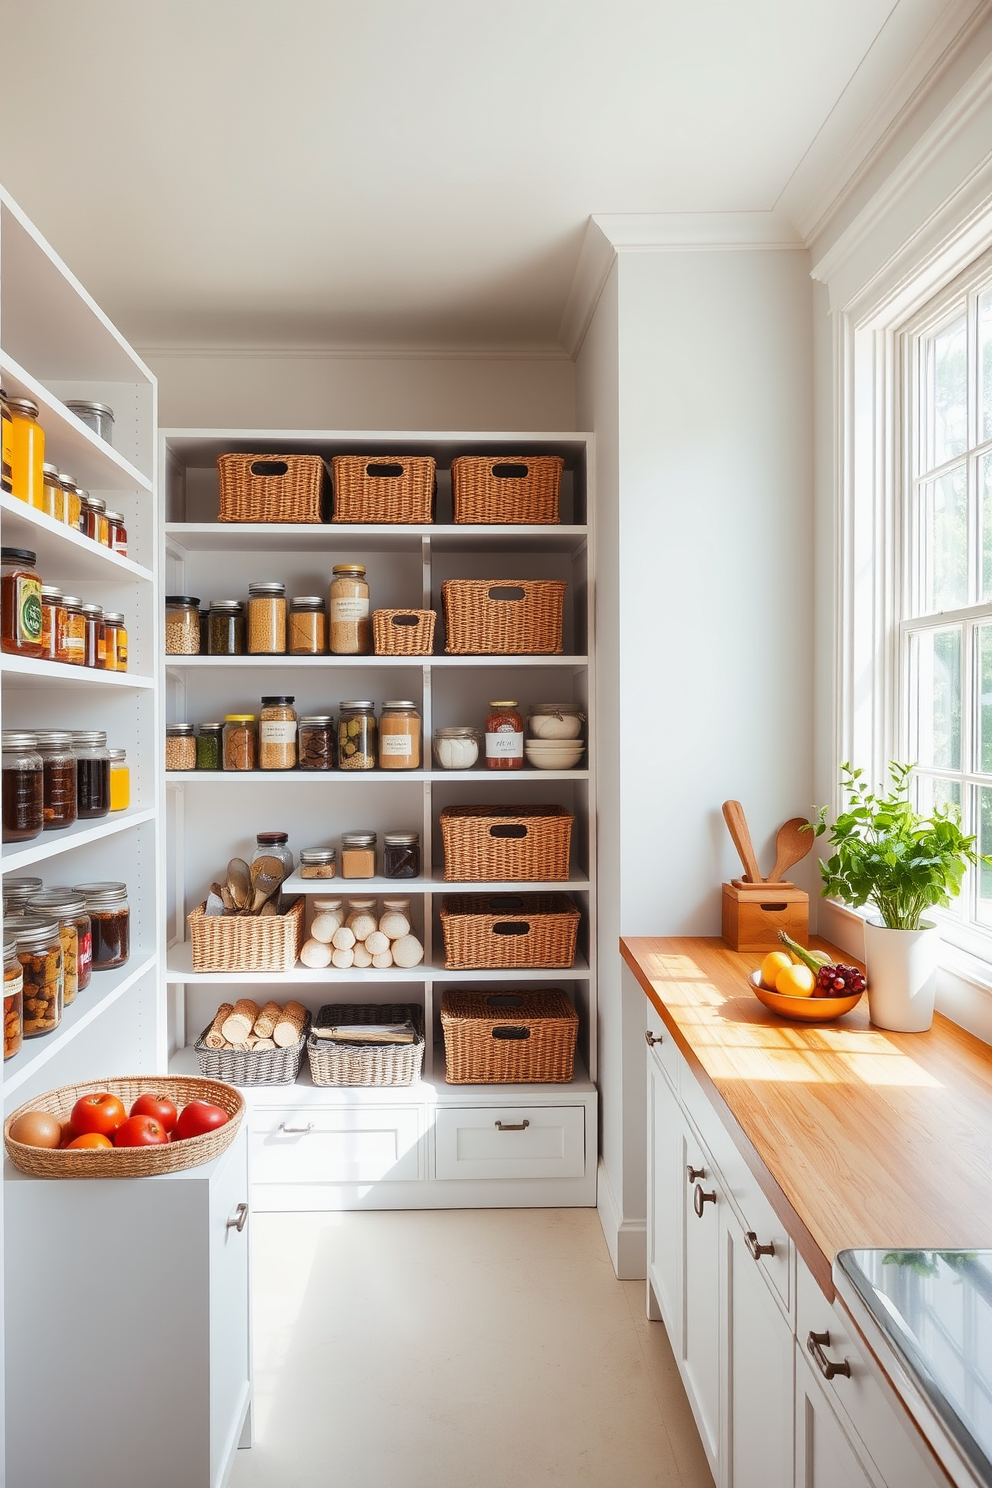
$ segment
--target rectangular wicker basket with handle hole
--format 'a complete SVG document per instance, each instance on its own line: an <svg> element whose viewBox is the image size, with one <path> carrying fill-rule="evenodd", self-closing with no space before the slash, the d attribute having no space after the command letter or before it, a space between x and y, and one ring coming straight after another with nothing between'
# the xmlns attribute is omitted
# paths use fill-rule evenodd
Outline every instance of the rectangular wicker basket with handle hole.
<svg viewBox="0 0 992 1488"><path fill-rule="evenodd" d="M570 841L574 816L563 807L556 805L464 806L445 807L439 814L444 853L444 879L450 882L507 882L566 881L569 876Z"/></svg>
<svg viewBox="0 0 992 1488"><path fill-rule="evenodd" d="M567 585L566 581L498 579L494 580L449 580L442 583L442 599L445 613L446 641L445 649L448 654L510 655L517 654L558 654L562 653L564 598Z"/></svg>
<svg viewBox="0 0 992 1488"><path fill-rule="evenodd" d="M188 917L192 947L194 971L289 971L294 968L303 942L304 900L298 897L284 914L267 916L237 914L210 916L205 915L205 903L198 906Z"/></svg>
<svg viewBox="0 0 992 1488"><path fill-rule="evenodd" d="M452 1084L565 1083L574 1079L574 1063L579 1017L566 995L560 989L507 991L470 991L450 989L443 992L441 1021L445 1047L446 1081Z"/></svg>
<svg viewBox="0 0 992 1488"><path fill-rule="evenodd" d="M454 521L458 524L555 524L559 522L559 494L564 461L560 456L535 456L521 455L469 456L453 458L451 469Z"/></svg>
<svg viewBox="0 0 992 1488"><path fill-rule="evenodd" d="M231 453L218 457L217 462L220 482L219 521L245 523L320 523L323 515L326 469L323 459L316 455L260 455Z"/></svg>
<svg viewBox="0 0 992 1488"><path fill-rule="evenodd" d="M436 615L434 610L419 610L377 609L372 614L374 650L376 655L431 655L433 650Z"/></svg>
<svg viewBox="0 0 992 1488"><path fill-rule="evenodd" d="M208 1078L225 1081L234 1085L245 1086L291 1084L296 1081L311 1022L311 1017L308 1011L299 1041L290 1046L256 1050L224 1049L217 1050L206 1047L204 1041L212 1026L205 1028L194 1045L201 1074Z"/></svg>
<svg viewBox="0 0 992 1488"><path fill-rule="evenodd" d="M411 1021L416 1029L416 1041L410 1044L379 1044L345 1043L319 1038L312 1031L306 1043L313 1083L318 1086L396 1086L413 1084L420 1078L425 1048L423 1009L416 1005L378 1004L342 1004L322 1005L315 1021L315 1027Z"/></svg>
<svg viewBox="0 0 992 1488"><path fill-rule="evenodd" d="M440 913L445 949L445 969L569 968L574 965L580 912L569 895L555 893L472 895L445 895Z"/></svg>
<svg viewBox="0 0 992 1488"><path fill-rule="evenodd" d="M430 525L433 520L433 505L436 486L436 461L430 456L396 455L380 456L340 455L332 457L333 503L332 521L336 523L403 524Z"/></svg>

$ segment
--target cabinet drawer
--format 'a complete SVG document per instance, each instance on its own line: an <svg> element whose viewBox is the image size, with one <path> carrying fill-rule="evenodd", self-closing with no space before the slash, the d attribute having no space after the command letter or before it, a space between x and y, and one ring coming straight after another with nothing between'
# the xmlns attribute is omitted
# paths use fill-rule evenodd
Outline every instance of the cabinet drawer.
<svg viewBox="0 0 992 1488"><path fill-rule="evenodd" d="M579 1177L585 1172L585 1108L577 1107L480 1108L442 1108L437 1111L435 1125L436 1178L440 1179L499 1179Z"/></svg>
<svg viewBox="0 0 992 1488"><path fill-rule="evenodd" d="M257 1183L336 1183L414 1180L422 1178L419 1111L415 1108L358 1109L309 1107L264 1110L256 1113L252 1136L252 1180Z"/></svg>

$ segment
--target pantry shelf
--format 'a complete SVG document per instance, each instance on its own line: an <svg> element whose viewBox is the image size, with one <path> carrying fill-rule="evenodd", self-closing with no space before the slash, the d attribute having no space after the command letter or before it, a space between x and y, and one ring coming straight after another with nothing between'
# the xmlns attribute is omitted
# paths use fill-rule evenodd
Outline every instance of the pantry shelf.
<svg viewBox="0 0 992 1488"><path fill-rule="evenodd" d="M382 551L419 553L425 541L438 551L451 552L500 551L500 543L532 552L578 553L587 540L589 528L584 525L502 525L436 524L426 525L305 523L231 524L221 523L176 523L165 524L166 540L188 551L256 551L260 544L260 528L267 552L298 551L301 547L330 553L364 551L371 547Z"/></svg>
<svg viewBox="0 0 992 1488"><path fill-rule="evenodd" d="M192 964L192 942L181 942L168 951L166 978L168 983L257 984L317 984L378 985L390 983L419 984L427 981L470 982L499 980L506 981L587 980L591 972L585 961L578 961L571 969L555 970L537 968L481 971L467 970L447 970L443 967L420 965L411 969L395 967L383 969L328 968L314 969L299 965L289 972L194 972Z"/></svg>
<svg viewBox="0 0 992 1488"><path fill-rule="evenodd" d="M337 878L319 880L304 879L296 872L283 883L283 891L288 894L360 895L364 892L399 896L406 893L476 893L485 894L583 891L592 887L589 878L578 878L564 881L530 882L523 881L487 882L474 881L460 882L445 881L439 872L430 878L406 879L392 879L381 877L364 880Z"/></svg>
<svg viewBox="0 0 992 1488"><path fill-rule="evenodd" d="M186 656L172 654L165 657L167 670L211 670L304 669L396 668L473 667L586 667L589 657L582 655L467 655L397 656L292 655Z"/></svg>
<svg viewBox="0 0 992 1488"><path fill-rule="evenodd" d="M557 771L526 769L513 772L494 772L483 769L466 771L354 770L225 771L221 770L171 771L166 774L166 785L189 784L269 785L278 784L312 785L429 782L441 783L451 781L502 781L511 786L522 778L552 781L571 780L589 780L589 771L577 769Z"/></svg>
<svg viewBox="0 0 992 1488"><path fill-rule="evenodd" d="M2 847L2 870L4 874L17 872L76 848L89 845L155 819L156 813L153 807L132 807L96 821L77 821L73 826L52 832L47 832L22 846L10 843Z"/></svg>
<svg viewBox="0 0 992 1488"><path fill-rule="evenodd" d="M26 547L37 552L38 568L46 577L58 582L78 579L95 583L141 581L151 583L154 578L151 570L96 543L74 529L16 498L0 492L0 510L2 514L5 545Z"/></svg>
<svg viewBox="0 0 992 1488"><path fill-rule="evenodd" d="M0 657L0 673L14 688L49 687L54 684L76 688L100 688L109 687L129 691L154 689L155 678L129 673L117 673L62 663L31 659L5 654Z"/></svg>

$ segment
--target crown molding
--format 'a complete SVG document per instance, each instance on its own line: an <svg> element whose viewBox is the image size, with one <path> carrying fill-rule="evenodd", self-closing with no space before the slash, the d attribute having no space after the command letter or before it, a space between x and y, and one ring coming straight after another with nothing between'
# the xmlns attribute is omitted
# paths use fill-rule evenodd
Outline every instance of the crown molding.
<svg viewBox="0 0 992 1488"><path fill-rule="evenodd" d="M300 345L230 345L144 346L139 355L157 360L182 359L265 360L270 359L298 360L427 361L569 361L569 355L558 345L448 347L443 346L425 347L345 346L328 343Z"/></svg>

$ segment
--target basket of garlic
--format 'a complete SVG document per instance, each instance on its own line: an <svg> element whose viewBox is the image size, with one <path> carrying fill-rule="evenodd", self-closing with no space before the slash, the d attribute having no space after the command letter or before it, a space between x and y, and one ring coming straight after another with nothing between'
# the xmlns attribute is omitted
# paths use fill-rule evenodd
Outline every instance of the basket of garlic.
<svg viewBox="0 0 992 1488"><path fill-rule="evenodd" d="M413 1084L420 1078L425 1048L423 1009L413 1004L340 1004L322 1006L313 1022L307 1041L307 1051L313 1083L318 1086L396 1086Z"/></svg>
<svg viewBox="0 0 992 1488"><path fill-rule="evenodd" d="M411 931L411 924L406 914L385 904L381 917L374 913L375 899L354 906L346 915L339 900L325 901L326 907L316 904L309 936L301 948L300 961L310 969L386 969L394 966L409 970L419 965L424 957L424 946Z"/></svg>

